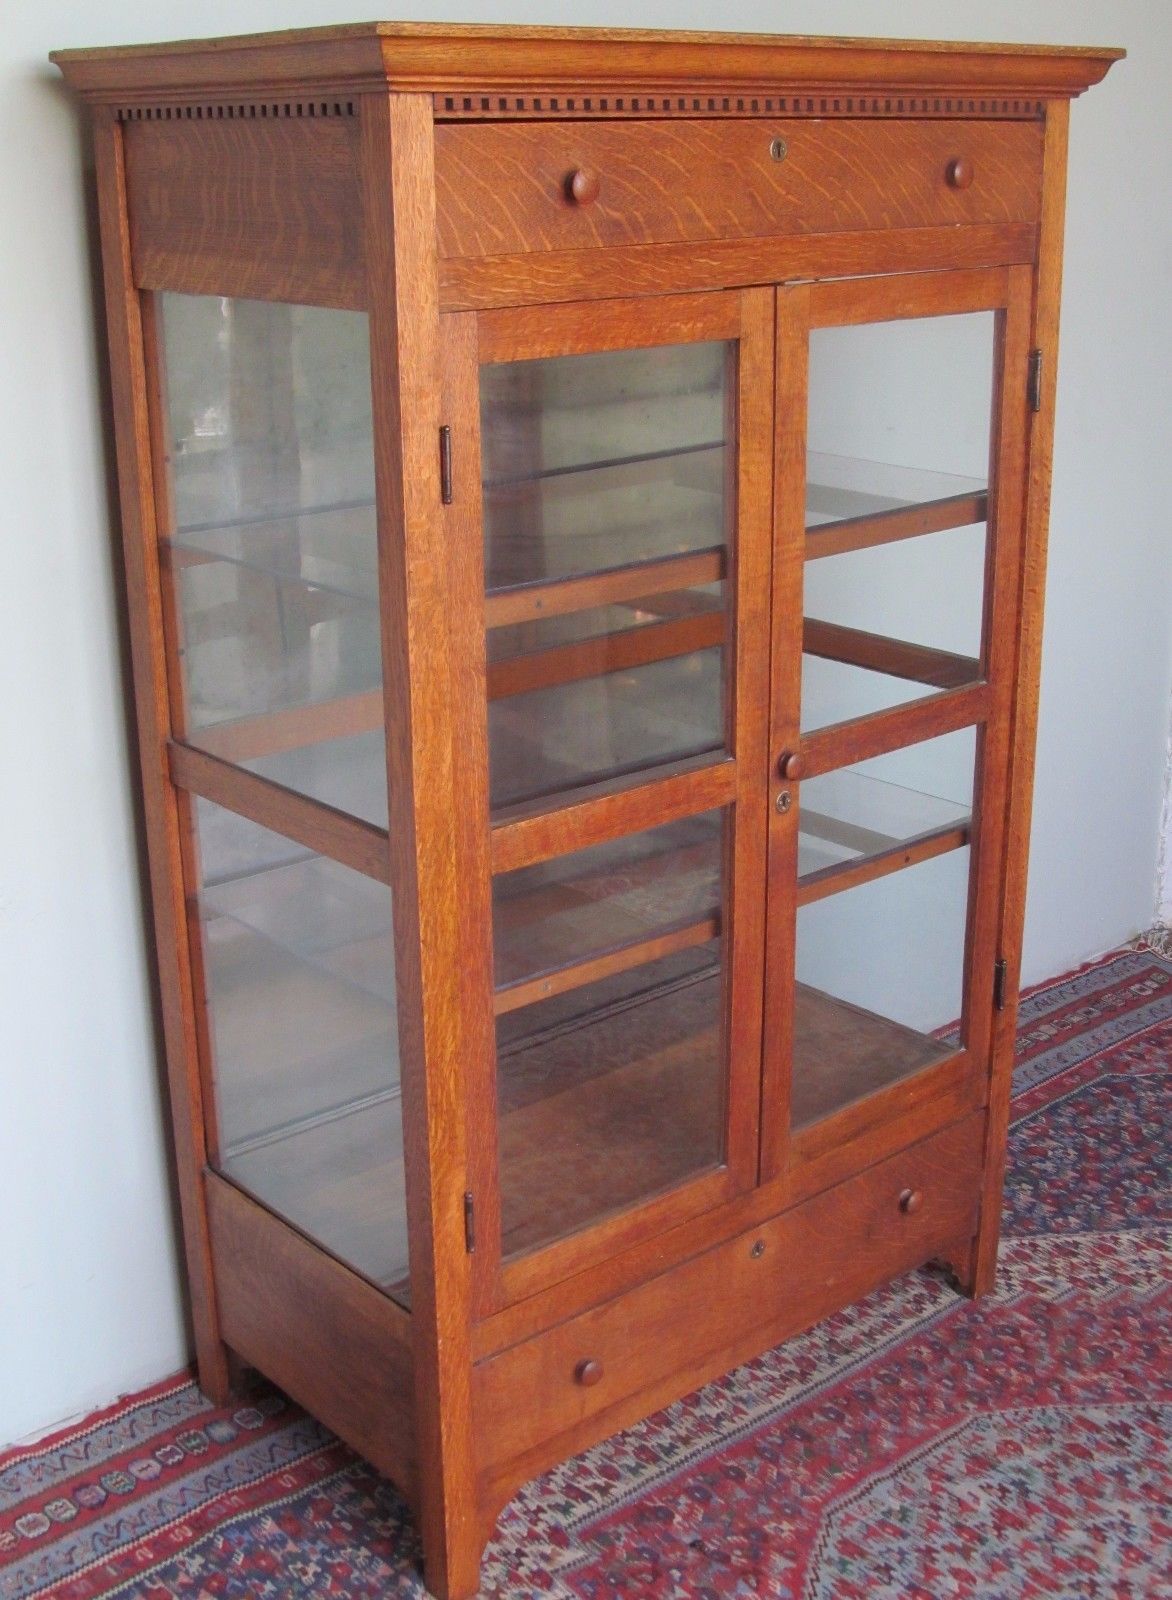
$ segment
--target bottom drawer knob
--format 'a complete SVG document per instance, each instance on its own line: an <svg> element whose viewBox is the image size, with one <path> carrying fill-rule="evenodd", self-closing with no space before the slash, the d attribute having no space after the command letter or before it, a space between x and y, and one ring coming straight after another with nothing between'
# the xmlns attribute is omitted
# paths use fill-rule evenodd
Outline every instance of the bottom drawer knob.
<svg viewBox="0 0 1172 1600"><path fill-rule="evenodd" d="M912 1215L921 1210L923 1203L923 1193L917 1189L903 1189L899 1197L899 1205L901 1212L907 1215Z"/></svg>
<svg viewBox="0 0 1172 1600"><path fill-rule="evenodd" d="M577 1383L585 1387L591 1387L600 1382L603 1375L602 1364L595 1360L588 1359L579 1362L575 1369L574 1376Z"/></svg>

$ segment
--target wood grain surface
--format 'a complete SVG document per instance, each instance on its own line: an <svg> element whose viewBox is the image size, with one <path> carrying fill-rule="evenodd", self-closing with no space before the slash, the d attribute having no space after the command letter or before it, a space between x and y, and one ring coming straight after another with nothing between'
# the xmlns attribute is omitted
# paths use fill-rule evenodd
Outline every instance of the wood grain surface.
<svg viewBox="0 0 1172 1600"><path fill-rule="evenodd" d="M965 95L1075 95L1099 80L1124 51L1104 47L1065 47L699 32L381 22L172 43L58 51L52 56L77 93L131 103L162 96L183 99L232 92L320 94L395 89L433 94L469 90L496 94L532 90L580 93L686 87L697 93L860 90L866 93L941 92L963 87Z"/></svg>
<svg viewBox="0 0 1172 1600"><path fill-rule="evenodd" d="M346 308L365 306L366 296L362 211L358 180L358 133L354 117L131 122L125 126L129 220L134 277L138 287L278 300Z"/></svg>
<svg viewBox="0 0 1172 1600"><path fill-rule="evenodd" d="M1033 123L874 122L797 122L777 119L731 123L716 121L475 125L439 125L436 130L437 225L440 257L491 256L632 244L948 225L1033 222L1039 211L1042 131ZM582 167L599 175L600 196L585 208L566 198L566 176ZM946 182L947 166L960 153L972 160L977 176L969 188L958 192ZM770 146L781 137L789 150L784 160L773 160Z"/></svg>

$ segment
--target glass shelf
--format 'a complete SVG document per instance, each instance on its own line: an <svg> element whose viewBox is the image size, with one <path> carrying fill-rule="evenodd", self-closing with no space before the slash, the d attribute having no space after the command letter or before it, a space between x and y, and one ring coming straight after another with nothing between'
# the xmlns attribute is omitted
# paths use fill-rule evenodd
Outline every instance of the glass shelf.
<svg viewBox="0 0 1172 1600"><path fill-rule="evenodd" d="M283 514L179 526L169 544L171 568L185 570L204 565L222 563L286 583L297 583L373 607L378 605L376 509L373 500L301 509Z"/></svg>
<svg viewBox="0 0 1172 1600"><path fill-rule="evenodd" d="M718 931L721 902L723 812L715 811L657 827L497 876L493 883L494 954L498 1013L595 979L600 960L613 970L646 962L649 941L660 954L665 943L679 948L713 939Z"/></svg>
<svg viewBox="0 0 1172 1600"><path fill-rule="evenodd" d="M971 819L971 806L895 784L850 767L802 781L799 822L799 877L803 879L895 850L925 836L946 832L959 834L966 831Z"/></svg>
<svg viewBox="0 0 1172 1600"><path fill-rule="evenodd" d="M811 451L807 459L806 520L807 532L857 519L871 518L907 508L955 501L960 513L962 503L985 495L987 485L983 480L835 454ZM960 526L965 524L953 521L942 526Z"/></svg>

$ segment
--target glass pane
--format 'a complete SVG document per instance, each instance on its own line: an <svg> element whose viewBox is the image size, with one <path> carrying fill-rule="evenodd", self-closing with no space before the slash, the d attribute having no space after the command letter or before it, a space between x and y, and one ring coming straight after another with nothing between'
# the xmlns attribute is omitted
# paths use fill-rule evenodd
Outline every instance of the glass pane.
<svg viewBox="0 0 1172 1600"><path fill-rule="evenodd" d="M507 1256L531 1250L642 1201L721 1163L723 1155L725 1052L723 1024L723 867L727 811L698 814L502 875L493 882L503 1244Z"/></svg>
<svg viewBox="0 0 1172 1600"><path fill-rule="evenodd" d="M720 910L722 812L714 811L630 835L496 877L493 884L494 955L498 1002L511 986L543 982L547 993L573 976L572 968L603 952L631 952L649 939L708 940L715 933Z"/></svg>
<svg viewBox="0 0 1172 1600"><path fill-rule="evenodd" d="M800 789L799 874L804 879L905 846L930 835L967 828L971 818L976 730L969 728L802 781Z"/></svg>
<svg viewBox="0 0 1172 1600"><path fill-rule="evenodd" d="M358 312L166 293L159 296L173 523L164 552L172 578L188 742L312 795L386 825L369 352L366 315Z"/></svg>
<svg viewBox="0 0 1172 1600"><path fill-rule="evenodd" d="M811 335L802 725L807 731L881 710L979 679L984 606L986 515L994 342L993 312L814 330Z"/></svg>
<svg viewBox="0 0 1172 1600"><path fill-rule="evenodd" d="M493 806L499 807L724 747L727 531L733 458L726 422L735 346L719 342L488 365L480 369L489 676L490 789Z"/></svg>
<svg viewBox="0 0 1172 1600"><path fill-rule="evenodd" d="M960 1019L971 849L966 847L803 906L797 916L795 1027L791 1115L794 1129L802 1129L863 1097L950 1056L956 1047L943 1036Z"/></svg>
<svg viewBox="0 0 1172 1600"><path fill-rule="evenodd" d="M405 1304L407 1245L390 889L202 799L196 803L196 833L200 864L199 914L204 957L212 1073L219 1134L218 1169L266 1205Z"/></svg>
<svg viewBox="0 0 1172 1600"><path fill-rule="evenodd" d="M497 1037L500 1174L503 1254L512 1257L553 1241L720 1165L723 1159L725 1052L722 1021L722 940L718 938L499 1016Z"/></svg>

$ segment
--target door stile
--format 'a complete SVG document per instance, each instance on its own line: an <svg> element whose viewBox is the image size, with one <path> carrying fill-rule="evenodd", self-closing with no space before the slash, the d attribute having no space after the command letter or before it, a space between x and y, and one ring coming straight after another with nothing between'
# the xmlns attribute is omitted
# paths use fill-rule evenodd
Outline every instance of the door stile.
<svg viewBox="0 0 1172 1600"><path fill-rule="evenodd" d="M193 991L183 861L183 823L175 789L166 772L165 749L171 728L149 408L148 346L144 343L143 296L135 289L128 216L123 130L112 108L100 107L95 114L95 147L113 404L116 422L122 541L128 606L136 724L150 874L151 899L177 1175L199 1382L210 1398L222 1404L230 1392L229 1352L223 1342L212 1265L211 1241L203 1174L207 1161L204 1089L199 1068L197 1000Z"/></svg>
<svg viewBox="0 0 1172 1600"><path fill-rule="evenodd" d="M1023 537L1025 472L1028 440L1027 378L1031 269L1009 268L1005 305L997 314L994 359L993 433L991 438L986 558L986 611L982 656L991 698L988 714L979 734L978 763L971 831L973 852L961 1036L966 1049L987 1073L992 1045L994 973L996 959L1013 675L1014 616Z"/></svg>
<svg viewBox="0 0 1172 1600"><path fill-rule="evenodd" d="M496 1165L497 1096L493 1002L492 855L488 789L487 688L480 436L478 328L475 312L447 314L440 318L441 426L450 429L450 503L443 506L452 612L450 637L454 733L453 774L460 803L454 812L461 919L460 989L468 1102L467 1135L466 1245L470 1256L474 1315L485 1316L500 1305L501 1210Z"/></svg>
<svg viewBox="0 0 1172 1600"><path fill-rule="evenodd" d="M729 724L736 767L736 797L731 813L733 837L728 863L730 939L725 1000L729 1101L726 1122L728 1164L736 1190L749 1189L758 1181L766 898L761 878L767 843L766 819L769 734L769 652L772 551L774 292L766 287L744 291L739 297L742 315L736 393L737 486L733 499L734 663Z"/></svg>
<svg viewBox="0 0 1172 1600"><path fill-rule="evenodd" d="M1036 269L1031 272L1029 347L1043 351L1038 414L1027 416L1026 485L1022 547L1015 589L1017 611L1014 629L1006 645L1011 692L1003 880L999 897L998 958L1006 963L1005 1005L993 1018L993 1064L985 1147L984 1184L969 1290L979 1295L993 1287L998 1249L1017 1014L1035 764L1057 371L1070 101L1047 101L1043 152L1042 199Z"/></svg>
<svg viewBox="0 0 1172 1600"><path fill-rule="evenodd" d="M809 363L810 285L783 285L776 294L773 478L772 630L770 656L770 735L761 766L768 846L765 985L759 1178L764 1184L784 1170L790 1134L790 1077L793 1046L798 856L799 786L783 777L778 762L799 749L802 660L802 629L806 514L806 425Z"/></svg>
<svg viewBox="0 0 1172 1600"><path fill-rule="evenodd" d="M449 730L451 600L442 525L438 442L439 360L436 289L432 112L426 96L391 93L364 97L360 122L361 175L366 232L388 792L412 1310L411 1321L421 1528L428 1585L438 1592L473 1592L482 1540L478 1521L471 1402L471 1281L464 1235L466 1129L461 997L462 919L452 816L458 809Z"/></svg>

